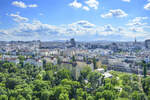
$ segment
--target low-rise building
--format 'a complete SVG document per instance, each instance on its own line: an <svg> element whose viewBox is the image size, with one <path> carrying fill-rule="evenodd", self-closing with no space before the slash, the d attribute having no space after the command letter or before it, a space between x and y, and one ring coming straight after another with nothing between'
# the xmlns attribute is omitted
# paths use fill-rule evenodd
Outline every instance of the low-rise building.
<svg viewBox="0 0 150 100"><path fill-rule="evenodd" d="M24 61L24 65L28 63L28 64L32 64L32 65L40 67L44 65L43 64L42 60L38 59L37 60L33 59L28 59Z"/></svg>

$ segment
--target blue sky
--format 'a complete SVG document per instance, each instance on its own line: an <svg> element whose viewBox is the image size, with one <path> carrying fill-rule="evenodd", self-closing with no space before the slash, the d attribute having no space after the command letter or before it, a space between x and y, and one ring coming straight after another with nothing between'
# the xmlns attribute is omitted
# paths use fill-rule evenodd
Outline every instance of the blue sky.
<svg viewBox="0 0 150 100"><path fill-rule="evenodd" d="M66 40L72 38L74 38L79 41L94 41L98 40L117 41L132 41L136 37L139 41L143 41L146 39L150 38L150 0L0 0L0 40L25 40L23 41L32 40L52 41L55 40Z"/></svg>

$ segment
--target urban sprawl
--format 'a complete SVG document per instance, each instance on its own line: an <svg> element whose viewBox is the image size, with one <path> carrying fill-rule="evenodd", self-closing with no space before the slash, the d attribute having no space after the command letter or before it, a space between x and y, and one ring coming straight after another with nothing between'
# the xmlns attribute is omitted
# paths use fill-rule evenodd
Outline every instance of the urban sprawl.
<svg viewBox="0 0 150 100"><path fill-rule="evenodd" d="M143 61L144 61L148 64L150 61L150 40L146 40L143 42L138 42L136 39L132 42L110 42L106 41L84 42L80 42L74 41L76 40L72 38L71 40L65 41L42 42L40 40L32 41L10 41L8 42L4 41L0 41L0 57L1 61L6 61L11 62L16 64L16 65L20 63L19 58L20 56L24 56L25 58L23 65L28 64L26 63L31 64L38 67L42 67L43 66L43 62L48 63L55 65L59 64L61 67L59 68L66 68L72 72L74 73L74 78L78 79L80 75L80 71L85 68L83 67L85 66L89 66L93 70L95 70L101 73L106 77L112 77L112 75L108 72L111 70L123 72L133 73L142 75L143 73L143 68L141 64L139 64ZM150 74L150 67L149 66L146 73ZM92 61L95 60L95 63ZM101 66L105 66L106 67L101 67Z"/></svg>

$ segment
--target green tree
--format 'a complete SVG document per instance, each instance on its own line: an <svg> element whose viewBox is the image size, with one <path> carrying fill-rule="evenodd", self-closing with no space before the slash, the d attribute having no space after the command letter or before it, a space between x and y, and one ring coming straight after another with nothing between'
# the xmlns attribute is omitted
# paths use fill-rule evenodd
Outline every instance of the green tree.
<svg viewBox="0 0 150 100"><path fill-rule="evenodd" d="M103 94L102 92L102 97L106 100L114 100L115 98L115 93L114 95L113 91L108 90L104 90Z"/></svg>
<svg viewBox="0 0 150 100"><path fill-rule="evenodd" d="M21 55L17 58L21 61L24 61L25 59L25 57Z"/></svg>
<svg viewBox="0 0 150 100"><path fill-rule="evenodd" d="M119 84L117 78L115 77L114 76L111 80L111 84L115 86Z"/></svg>
<svg viewBox="0 0 150 100"><path fill-rule="evenodd" d="M8 99L7 95L0 95L0 100L8 100Z"/></svg>
<svg viewBox="0 0 150 100"><path fill-rule="evenodd" d="M85 56L83 58L84 63L85 61L86 63L86 59L87 60Z"/></svg>
<svg viewBox="0 0 150 100"><path fill-rule="evenodd" d="M147 74L147 64L143 62L143 70L144 78L146 78Z"/></svg>
<svg viewBox="0 0 150 100"><path fill-rule="evenodd" d="M98 100L102 98L103 96L102 92L96 92L96 100Z"/></svg>
<svg viewBox="0 0 150 100"><path fill-rule="evenodd" d="M18 95L16 100L26 100L22 95Z"/></svg>
<svg viewBox="0 0 150 100"><path fill-rule="evenodd" d="M56 86L53 88L54 94L53 98L54 96L54 100L57 100L66 98L67 100L69 92L71 88L72 87L66 86L58 85L60 86Z"/></svg>
<svg viewBox="0 0 150 100"><path fill-rule="evenodd" d="M87 92L82 89L83 88L79 88L76 90L77 100L86 100Z"/></svg>
<svg viewBox="0 0 150 100"><path fill-rule="evenodd" d="M92 60L94 68L95 69L97 69L97 63L96 65L97 62L95 57L94 56Z"/></svg>
<svg viewBox="0 0 150 100"><path fill-rule="evenodd" d="M76 93L77 88L79 88L80 84L79 82L66 79L65 79L61 81L61 85L65 86L69 86L70 87L70 91L68 91L69 93L69 95L71 98L75 98L77 96L75 95Z"/></svg>
<svg viewBox="0 0 150 100"><path fill-rule="evenodd" d="M61 64L61 60L58 56L57 58L57 64L60 65Z"/></svg>
<svg viewBox="0 0 150 100"><path fill-rule="evenodd" d="M120 78L123 80L122 83L124 85L130 85L131 83L131 75L127 74L125 74Z"/></svg>
<svg viewBox="0 0 150 100"><path fill-rule="evenodd" d="M46 64L47 64L46 60L43 60L43 68L46 68Z"/></svg>
<svg viewBox="0 0 150 100"><path fill-rule="evenodd" d="M132 100L139 100L139 96L137 91L134 91L132 94Z"/></svg>
<svg viewBox="0 0 150 100"><path fill-rule="evenodd" d="M132 96L132 100L145 100L145 98L144 93L140 93L137 91L135 91L133 92L131 98Z"/></svg>
<svg viewBox="0 0 150 100"><path fill-rule="evenodd" d="M14 89L15 87L16 86L20 84L22 84L23 80L15 78L8 78L6 81L6 87L10 89Z"/></svg>
<svg viewBox="0 0 150 100"><path fill-rule="evenodd" d="M128 96L128 92L127 92L123 90L122 90L119 95L121 98L128 98L129 94Z"/></svg>
<svg viewBox="0 0 150 100"><path fill-rule="evenodd" d="M108 66L107 65L103 65L100 67L104 68L104 69L106 73Z"/></svg>
<svg viewBox="0 0 150 100"><path fill-rule="evenodd" d="M142 80L143 88L145 93L146 93L147 95L150 90L150 77L145 77L147 78L144 78L143 82Z"/></svg>
<svg viewBox="0 0 150 100"><path fill-rule="evenodd" d="M25 100L32 100L32 96L28 94L27 94L25 98L27 99Z"/></svg>
<svg viewBox="0 0 150 100"><path fill-rule="evenodd" d="M44 80L46 80L50 81L52 86L56 85L55 84L55 78L54 73L51 69L50 71L46 71L46 75L44 75Z"/></svg>
<svg viewBox="0 0 150 100"><path fill-rule="evenodd" d="M41 100L49 100L50 98L50 94L48 90L43 90L41 93Z"/></svg>
<svg viewBox="0 0 150 100"><path fill-rule="evenodd" d="M24 63L25 57L20 55L18 58L20 62L19 62L21 65L22 68L24 65Z"/></svg>
<svg viewBox="0 0 150 100"><path fill-rule="evenodd" d="M88 95L87 100L95 100L93 96L89 96Z"/></svg>
<svg viewBox="0 0 150 100"><path fill-rule="evenodd" d="M87 77L92 71L90 67L88 66L86 66L82 71L81 69L79 80L79 82L83 83L84 80L88 78Z"/></svg>
<svg viewBox="0 0 150 100"><path fill-rule="evenodd" d="M40 91L49 89L50 82L41 80L36 80L32 83L34 84L34 89L32 90L37 91L39 91L40 93Z"/></svg>
<svg viewBox="0 0 150 100"><path fill-rule="evenodd" d="M7 62L3 64L3 66L2 64L3 68L7 69L9 73L12 72L12 69L15 68L15 64L13 63L9 63Z"/></svg>
<svg viewBox="0 0 150 100"><path fill-rule="evenodd" d="M101 82L102 76L100 73L96 72L92 72L88 75L88 79L91 84L91 85L95 90L96 88L97 87L98 87L100 80Z"/></svg>
<svg viewBox="0 0 150 100"><path fill-rule="evenodd" d="M75 62L76 60L75 55L72 56L72 61Z"/></svg>
<svg viewBox="0 0 150 100"><path fill-rule="evenodd" d="M16 100L16 98L11 96L10 96L9 100Z"/></svg>
<svg viewBox="0 0 150 100"><path fill-rule="evenodd" d="M69 100L69 97L67 93L62 93L59 95L59 99L57 100Z"/></svg>
<svg viewBox="0 0 150 100"><path fill-rule="evenodd" d="M131 86L125 85L123 86L123 90L129 93L133 92L132 91L132 90Z"/></svg>
<svg viewBox="0 0 150 100"><path fill-rule="evenodd" d="M56 77L55 79L56 81L55 80L56 84L57 85L62 81L60 80L67 79L71 79L71 72L69 70L65 69L61 69L57 72Z"/></svg>

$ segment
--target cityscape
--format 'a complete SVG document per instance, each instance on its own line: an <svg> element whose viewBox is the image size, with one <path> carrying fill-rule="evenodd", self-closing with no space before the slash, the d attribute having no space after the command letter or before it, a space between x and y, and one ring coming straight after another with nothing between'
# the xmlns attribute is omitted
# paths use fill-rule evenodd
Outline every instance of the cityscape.
<svg viewBox="0 0 150 100"><path fill-rule="evenodd" d="M1 53L0 60L2 65L0 66L8 66L6 67L10 66L6 64L8 62L11 66L25 67L27 66L29 67L34 66L42 70L50 70L54 71L55 74L59 68L59 70L63 70L65 69L71 72L71 77L75 80L81 81L81 77L84 71L90 71L96 74L96 73L100 73L100 76L92 76L90 77L94 78L91 82L96 81L95 86L87 89L89 89L85 91L93 91L90 89L93 89L99 86L103 86L105 84L103 80L110 79L111 79L111 81L116 81L114 85L118 84L117 82L117 78L118 78L119 81L119 76L115 79L114 76L116 73L121 74L126 73L128 73L126 77L126 74L124 75L125 79L127 76L129 79L134 76L128 76L129 73L129 75L133 74L137 81L140 82L142 77L146 77L146 75L150 75L150 40L146 40L142 42L138 42L135 37L135 40L131 42L110 42L106 41L84 42L79 42L77 41L73 38L69 39L71 40L63 41L43 42L39 40L29 41L0 41L0 55ZM134 100L148 100L144 93L142 97L137 97L142 99L131 99ZM145 90L140 90L140 85L142 85L142 83L134 83L134 85L139 85L135 88L139 88L139 91L143 91ZM83 83L87 85L89 83L90 79L85 78ZM123 87L117 87L117 91L122 91ZM105 99L106 100L114 100L111 96ZM120 98L116 100L125 100L127 99L122 99ZM5 71L5 70L1 68L1 72ZM50 100L48 99L40 99L43 100ZM119 94L124 96L126 94ZM1 83L2 81L4 79L1 79ZM12 69L13 71L16 69ZM66 99L62 99L60 100L64 100ZM41 74L39 75L42 75L42 71ZM148 67L143 67L146 66ZM143 69L146 68L145 70ZM11 82L10 85L12 84Z"/></svg>
<svg viewBox="0 0 150 100"><path fill-rule="evenodd" d="M150 100L150 19L150 0L0 0L0 100Z"/></svg>
<svg viewBox="0 0 150 100"><path fill-rule="evenodd" d="M136 39L132 42L111 42L105 41L85 42L79 42L72 38L72 39L65 41L63 41L43 42L39 40L35 41L9 41L11 42L0 41L0 52L1 56L0 58L2 61L6 61L15 63L16 65L20 63L19 58L20 55L25 57L24 65L27 63L32 64L35 66L43 66L43 60L50 63L54 65L56 65L59 63L63 65L61 66L65 66L65 65L70 67L74 65L74 61L73 63L72 58L73 56L75 59L75 67L77 68L76 73L80 72L80 67L83 66L90 66L93 71L95 69L91 59L95 58L97 63L100 64L96 67L103 65L107 65L107 69L109 70L113 70L123 72L133 73L142 75L143 73L143 66L139 65L140 62L145 61L146 63L150 63L150 40L146 40L142 42L138 42ZM148 69L146 74L150 74L150 69Z"/></svg>

